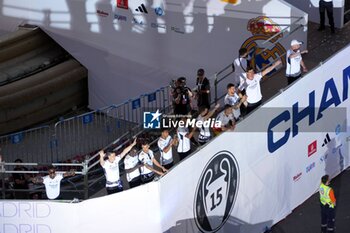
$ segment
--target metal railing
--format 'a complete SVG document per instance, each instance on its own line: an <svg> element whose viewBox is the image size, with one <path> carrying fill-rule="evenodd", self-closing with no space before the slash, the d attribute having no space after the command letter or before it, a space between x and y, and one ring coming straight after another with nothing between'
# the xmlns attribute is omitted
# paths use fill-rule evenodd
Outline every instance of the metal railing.
<svg viewBox="0 0 350 233"><path fill-rule="evenodd" d="M44 184L37 184L29 183L29 179L28 176L34 176L32 175L41 176L45 175L48 173L46 169L48 165L58 166L60 169L65 168L74 168L76 175L81 176L81 175L86 176L87 174L84 168L84 163L55 163L51 164L27 163L8 163L0 160L0 196L4 199L9 198L17 198L18 193L20 193L20 197L27 196L28 199L30 194L45 192ZM66 179L65 180L68 185L61 189L61 193L74 193L75 197L79 193L85 193L85 187L82 189L78 189L77 187L70 179L74 178ZM15 187L15 180L9 174L24 174L28 177L26 179L28 188L24 189L24 188L19 189ZM26 169L22 170L16 169L16 166ZM57 173L64 173L64 170L58 170ZM31 169L26 170L29 165ZM80 179L77 176L73 179ZM73 190L71 186L73 186Z"/></svg>
<svg viewBox="0 0 350 233"><path fill-rule="evenodd" d="M14 187L14 179L9 175L14 174L38 175L43 176L47 174L47 166L52 165L58 167L56 173L62 173L73 168L74 168L76 176L65 179L65 184L64 188L61 188L61 192L66 200L70 200L74 198L83 199L88 199L91 193L90 192L95 185L104 179L103 171L99 163L99 151L97 151L90 157L86 156L83 161L78 161L74 163L17 163L0 161L0 197L5 198L16 198L16 193L26 193L28 198L29 194L46 192L43 184L29 185L28 189L18 189ZM117 139L106 145L102 149L112 148L116 151L120 151L131 143L132 136L137 137L143 134L146 130L139 130L143 127L135 127L125 133ZM15 166L31 166L31 168L27 170L14 170ZM156 144L158 137L150 142L151 146ZM74 182L71 181L73 178Z"/></svg>
<svg viewBox="0 0 350 233"><path fill-rule="evenodd" d="M3 155L5 155L13 160L20 158L24 161L37 161L41 163L53 162L54 156L53 152L52 137L52 131L50 127L46 125L46 126L37 127L32 129L27 130L3 136L0 137L0 147Z"/></svg>
<svg viewBox="0 0 350 233"><path fill-rule="evenodd" d="M119 105L113 105L73 117L59 121L52 126L47 125L6 135L0 137L0 146L2 153L7 159L12 161L18 158L25 162L35 161L41 163L61 162L72 159L75 157L82 157L103 147L136 127L140 128L143 123L143 112L148 111L154 111L158 109L164 112L172 106L170 87L167 86L150 93L144 94L136 98L131 99Z"/></svg>

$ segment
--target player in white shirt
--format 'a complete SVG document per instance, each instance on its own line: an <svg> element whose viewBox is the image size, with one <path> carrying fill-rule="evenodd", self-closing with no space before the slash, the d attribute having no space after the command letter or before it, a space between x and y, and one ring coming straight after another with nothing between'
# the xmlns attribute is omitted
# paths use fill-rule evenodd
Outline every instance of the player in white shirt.
<svg viewBox="0 0 350 233"><path fill-rule="evenodd" d="M140 161L144 164L144 166L140 168L141 176L141 182L144 184L152 181L155 173L161 176L162 175L166 172L167 172L167 169L159 164L159 162L154 158L154 154L152 150L149 149L149 144L146 140L142 142L142 151L140 152L138 157ZM163 171L161 172L153 168L153 164L160 168Z"/></svg>
<svg viewBox="0 0 350 233"><path fill-rule="evenodd" d="M235 126L235 118L233 112L233 108L232 106L227 104L227 105L224 106L224 110L217 115L216 120L217 121L221 122L221 128L214 128L214 133L217 135L222 132L225 131L229 130L233 130Z"/></svg>
<svg viewBox="0 0 350 233"><path fill-rule="evenodd" d="M45 187L46 193L47 198L52 200L58 198L60 194L60 184L62 179L69 176L74 176L76 172L72 171L63 173L64 174L60 173L56 174L56 170L54 166L49 166L48 171L49 175L42 177L38 177L32 178L32 182L35 183L43 183Z"/></svg>
<svg viewBox="0 0 350 233"><path fill-rule="evenodd" d="M247 97L246 95L242 95L241 93L237 93L236 91L236 87L231 83L230 82L227 86L227 93L224 99L225 106L226 105L231 105L233 108L233 112L235 119L236 120L238 121L239 120L241 116L241 112L240 109L242 104L246 101Z"/></svg>
<svg viewBox="0 0 350 233"><path fill-rule="evenodd" d="M190 131L192 132L189 132L189 128L185 127L186 126L182 127L179 126L177 129L177 138L178 142L177 151L179 155L180 159L180 161L184 159L186 157L191 153L191 143L190 139L191 139L195 131L195 128ZM187 118L185 117L184 116L181 120L185 122L186 122Z"/></svg>
<svg viewBox="0 0 350 233"><path fill-rule="evenodd" d="M221 105L217 104L212 111L208 112L210 111L205 107L202 106L199 110L199 115L197 118L197 122L205 122L205 121L209 120L220 106ZM199 144L203 145L210 140L212 136L211 133L210 128L203 125L201 126L203 127L199 128L200 133L199 131L197 142L198 140ZM204 123L200 123L202 124Z"/></svg>
<svg viewBox="0 0 350 233"><path fill-rule="evenodd" d="M292 40L291 43L291 48L287 51L286 56L286 62L287 60L286 67L286 74L287 80L289 85L301 77L302 72L301 71L301 67L303 68L303 72L307 72L308 71L302 59L302 54L308 53L308 51L306 50L300 51L300 49L302 42L296 40Z"/></svg>
<svg viewBox="0 0 350 233"><path fill-rule="evenodd" d="M166 169L170 169L173 165L173 157L172 146L176 143L176 139L174 138L173 140L172 138L169 134L169 133L168 129L163 129L160 137L158 140L157 144L160 151L160 164L166 168Z"/></svg>
<svg viewBox="0 0 350 233"><path fill-rule="evenodd" d="M279 65L281 64L281 60L278 60L272 65L266 68L262 71L259 73L255 73L253 68L248 69L248 70L245 75L247 84L246 92L248 105L247 108L247 114L248 114L256 108L261 105L262 101L261 87L260 84L262 77L273 70L274 69Z"/></svg>
<svg viewBox="0 0 350 233"><path fill-rule="evenodd" d="M142 167L144 165L139 161L137 151L136 149L132 149L129 154L125 156L124 163L125 167L126 177L130 187L131 188L138 186L141 184L141 178L140 167Z"/></svg>
<svg viewBox="0 0 350 233"><path fill-rule="evenodd" d="M239 90L243 90L245 81L243 74L247 72L248 67L250 67L250 62L251 58L247 49L245 48L241 48L239 51L239 57L234 60L232 65L234 73L234 78L233 83L237 89L238 88Z"/></svg>
<svg viewBox="0 0 350 233"><path fill-rule="evenodd" d="M106 154L102 149L99 153L100 157L100 164L103 168L105 173L106 179L106 185L107 195L123 191L123 185L121 179L120 181L119 165L119 161L136 145L136 141L137 139L135 138L132 144L131 144L123 150L121 154L117 155L114 151L107 151L108 160L103 160Z"/></svg>

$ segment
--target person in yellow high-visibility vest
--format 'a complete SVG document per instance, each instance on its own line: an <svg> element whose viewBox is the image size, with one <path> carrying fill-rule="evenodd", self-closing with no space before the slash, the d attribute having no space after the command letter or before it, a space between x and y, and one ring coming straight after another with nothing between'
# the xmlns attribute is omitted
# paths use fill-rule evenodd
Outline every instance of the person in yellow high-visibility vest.
<svg viewBox="0 0 350 233"><path fill-rule="evenodd" d="M335 212L336 200L333 189L330 186L329 188L330 180L328 175L324 175L321 179L321 182L319 190L321 207L321 232L324 233L333 233L334 231L335 219Z"/></svg>

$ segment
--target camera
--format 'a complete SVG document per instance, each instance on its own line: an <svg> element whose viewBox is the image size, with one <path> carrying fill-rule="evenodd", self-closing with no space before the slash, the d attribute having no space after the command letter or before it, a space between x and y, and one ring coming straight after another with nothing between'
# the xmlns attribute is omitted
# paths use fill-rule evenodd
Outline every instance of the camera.
<svg viewBox="0 0 350 233"><path fill-rule="evenodd" d="M170 83L170 85L174 91L175 92L178 94L184 95L187 94L188 90L188 87L186 85L186 79L185 77L181 77L176 80L172 80Z"/></svg>

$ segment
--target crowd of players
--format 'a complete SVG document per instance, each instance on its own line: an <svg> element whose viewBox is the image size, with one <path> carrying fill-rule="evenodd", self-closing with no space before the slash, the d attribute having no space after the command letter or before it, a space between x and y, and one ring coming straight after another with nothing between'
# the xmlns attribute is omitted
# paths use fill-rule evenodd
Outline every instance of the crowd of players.
<svg viewBox="0 0 350 233"><path fill-rule="evenodd" d="M150 141L146 139L133 139L131 143L118 154L113 148L99 151L99 162L104 171L106 179L106 188L107 194L117 193L124 190L124 186L121 179L120 168L121 161L123 163L127 181L130 188L150 182L157 176L163 176L174 164L174 158L175 150L181 160L185 158L193 151L194 147L203 145L209 141L215 135L217 135L224 131L233 131L235 127L236 122L240 120L246 115L262 104L262 97L260 83L261 79L282 63L281 60L277 60L271 65L264 68L261 72L256 72L251 60L252 56L251 52L244 48L239 49L239 56L233 61L232 66L234 74L232 82L227 85L227 91L224 101L224 105L219 113L220 105L218 104L211 108L211 95L210 80L206 78L204 69L198 69L195 89L187 88L185 76L173 81L172 86L173 107L174 115L179 117L177 120L185 121L190 118L194 118L198 121L204 122L210 119L215 119L216 122L220 122L222 126L212 128L203 126L199 128L195 127L191 128L181 125L172 132L172 130L163 128L158 139L156 150L159 151L159 160L155 158L155 150L150 148ZM307 70L300 56L308 50L300 51L301 42L294 40L291 43L291 49L288 50L286 59L287 63L286 75L288 79L288 85L301 76L301 66L305 73ZM31 180L32 182L45 184L47 197L51 199L59 198L60 183L64 176L73 176L75 172L68 172L63 175L55 173L55 168L50 167L48 176L38 179ZM193 100L197 101L197 106L193 107Z"/></svg>
<svg viewBox="0 0 350 233"><path fill-rule="evenodd" d="M157 142L157 146L160 154L159 161L155 158L155 154L147 140L141 140L141 150L138 154L135 148L137 142L136 138L122 153L118 155L112 150L105 151L100 151L100 160L106 175L106 187L108 193L112 193L119 192L123 190L119 173L119 161L125 156L124 162L127 179L131 188L152 181L156 174L160 176L167 172L174 164L173 147L175 147L181 161L193 151L193 146L202 145L206 143L215 135L217 135L224 131L230 131L234 130L236 122L241 120L243 116L248 114L261 105L262 101L261 87L260 85L261 79L282 63L280 59L257 73L251 61L251 52L244 48L239 50L239 57L234 60L232 64L234 75L232 82L227 85L227 93L224 99L224 105L221 112L217 112L221 105L218 104L211 108L211 97L210 80L206 78L204 69L198 69L195 89L188 88L186 84L186 77L181 77L172 82L172 91L174 115L179 116L178 120L186 121L189 118L194 118L198 121L205 122L216 115L215 121L221 123L221 127L215 127L211 129L209 127L191 128L182 125L175 129L174 136L171 136L169 129L162 129L161 134ZM287 53L286 61L287 65L286 74L289 85L301 76L301 66L305 73L307 70L301 58L301 54L307 53L308 50L300 51L301 42L293 39L290 50ZM197 102L197 111L194 110L193 99ZM107 160L104 160L107 155Z"/></svg>

